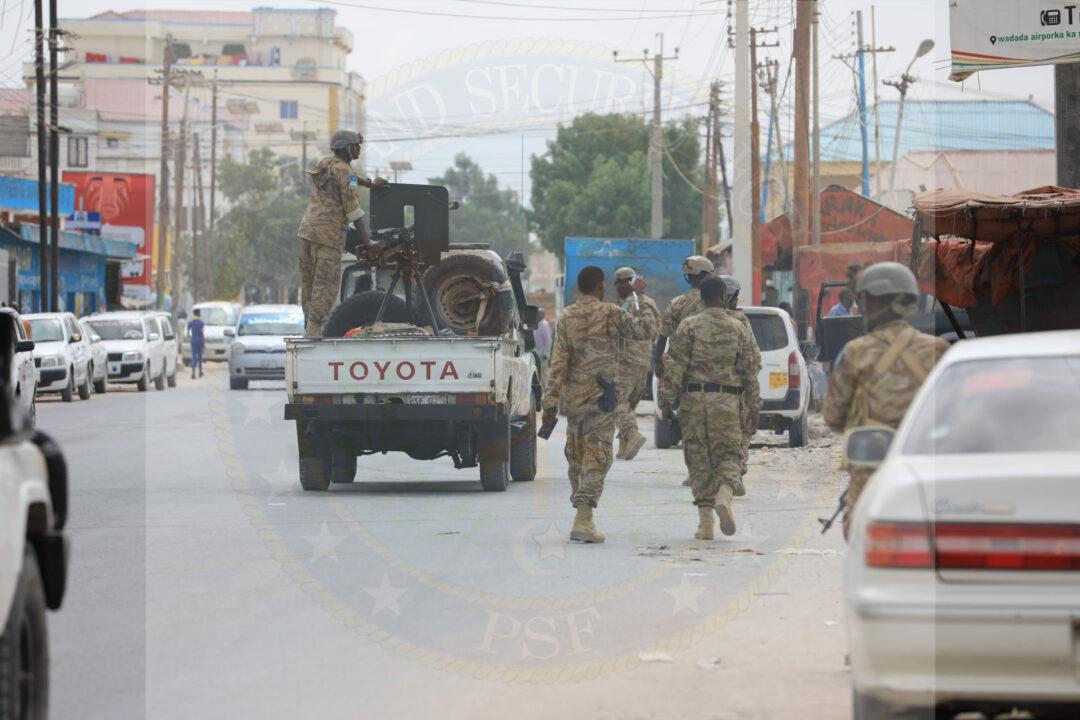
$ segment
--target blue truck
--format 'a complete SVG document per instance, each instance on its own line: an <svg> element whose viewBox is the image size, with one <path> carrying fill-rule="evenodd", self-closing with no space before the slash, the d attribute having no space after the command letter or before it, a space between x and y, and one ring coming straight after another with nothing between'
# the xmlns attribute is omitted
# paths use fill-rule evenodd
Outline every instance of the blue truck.
<svg viewBox="0 0 1080 720"><path fill-rule="evenodd" d="M565 241L564 278L561 297L563 306L571 304L576 296L576 278L581 269L588 265L596 265L603 269L607 278L608 300L614 300L613 273L620 267L629 266L645 277L648 286L646 292L663 311L672 298L687 291L688 286L682 276L682 260L696 252L696 242L690 239L659 239L566 237Z"/></svg>

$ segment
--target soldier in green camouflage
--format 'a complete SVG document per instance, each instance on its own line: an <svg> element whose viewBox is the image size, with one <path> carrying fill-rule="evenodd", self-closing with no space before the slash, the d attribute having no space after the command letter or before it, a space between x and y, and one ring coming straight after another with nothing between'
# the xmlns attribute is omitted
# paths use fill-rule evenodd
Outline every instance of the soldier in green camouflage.
<svg viewBox="0 0 1080 720"><path fill-rule="evenodd" d="M670 422L677 407L683 434L684 457L690 476L694 502L700 511L696 539L708 540L714 537L714 511L719 518L722 533L732 536L736 530L733 508L733 494L741 471L742 422L739 415L739 397L744 399L755 421L760 408L758 378L761 362L760 354L751 334L725 311L725 285L720 278L708 277L699 285L706 310L683 321L672 339L669 361L661 391L661 414Z"/></svg>
<svg viewBox="0 0 1080 720"><path fill-rule="evenodd" d="M642 311L635 307L627 309L603 301L605 286L603 269L588 265L580 271L577 280L579 299L565 309L557 325L548 379L542 402L544 424L554 421L559 411L567 417L565 454L569 465L568 471L571 488L571 503L577 511L570 537L572 541L602 543L605 537L594 526L593 514L604 488L604 479L612 463L612 447L615 425L614 407L605 412L597 405L603 391L597 380L598 373L616 381L613 365L619 339L643 339L648 336L649 328ZM636 292L644 291L644 281L640 277L632 284Z"/></svg>
<svg viewBox="0 0 1080 720"><path fill-rule="evenodd" d="M651 352L657 337L660 318L660 312L655 302L645 294L634 291L633 284L638 276L634 268L624 267L615 271L615 289L623 307L629 309L631 305L640 310L648 327L648 336L644 339L620 338L618 342L618 371L619 407L616 413L616 426L619 440L618 459L632 460L647 441L638 429L635 410L645 391L651 359Z"/></svg>
<svg viewBox="0 0 1080 720"><path fill-rule="evenodd" d="M726 303L727 313L742 324L757 347L757 342L747 315L738 306L739 295L741 291L741 285L735 277L728 275L718 276L725 282ZM740 420L743 431L743 442L741 448L741 476L745 476L748 469L749 446L752 438L757 429L757 420L752 421L750 409L741 395L739 399L740 411ZM737 498L746 495L744 483L741 478L734 493Z"/></svg>
<svg viewBox="0 0 1080 720"><path fill-rule="evenodd" d="M863 314L868 334L850 341L844 346L830 378L822 412L825 422L836 432L846 431L859 426L876 425L897 428L925 378L950 345L944 339L919 332L904 320L915 313L919 292L915 275L901 263L886 262L872 265L864 271L857 284L858 305ZM874 470L859 466L851 466L843 523L845 540L849 536L852 511Z"/></svg>
<svg viewBox="0 0 1080 720"><path fill-rule="evenodd" d="M312 189L308 204L297 233L300 241L301 305L305 315L305 337L319 337L336 298L340 283L341 259L347 228L352 223L360 225L364 212L360 205L359 188L382 186L387 182L381 178L370 180L355 176L350 162L358 158L363 140L359 133L339 129L331 138L331 153L306 170L312 181Z"/></svg>

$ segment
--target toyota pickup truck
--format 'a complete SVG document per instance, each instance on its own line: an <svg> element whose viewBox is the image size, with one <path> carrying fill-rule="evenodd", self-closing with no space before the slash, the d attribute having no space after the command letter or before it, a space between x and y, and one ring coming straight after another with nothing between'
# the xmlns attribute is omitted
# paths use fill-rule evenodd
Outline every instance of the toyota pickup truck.
<svg viewBox="0 0 1080 720"><path fill-rule="evenodd" d="M533 481L536 473L536 419L541 397L540 360L532 350L537 308L526 305L520 277L526 265L517 253L504 260L491 251L471 249L450 253L424 275L424 287L435 328L412 325L401 315L407 303L388 290L367 290L341 302L324 327L340 331L353 322L371 330L354 337L292 338L286 340L286 420L296 421L300 482L305 491L324 491L333 483L350 483L356 479L358 457L400 451L421 462L448 456L456 468L477 468L484 491L506 491L510 481ZM339 321L352 307L366 319L343 324ZM491 293L477 311L477 299L485 288ZM370 318L378 306L380 311L381 325Z"/></svg>

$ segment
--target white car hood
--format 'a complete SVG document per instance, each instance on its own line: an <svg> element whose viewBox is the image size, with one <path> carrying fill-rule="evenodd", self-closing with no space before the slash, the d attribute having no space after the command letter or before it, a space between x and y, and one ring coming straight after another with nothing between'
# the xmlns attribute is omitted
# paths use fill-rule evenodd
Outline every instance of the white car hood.
<svg viewBox="0 0 1080 720"><path fill-rule="evenodd" d="M251 336L241 336L235 339L241 343L247 351L285 351L285 336L253 335Z"/></svg>

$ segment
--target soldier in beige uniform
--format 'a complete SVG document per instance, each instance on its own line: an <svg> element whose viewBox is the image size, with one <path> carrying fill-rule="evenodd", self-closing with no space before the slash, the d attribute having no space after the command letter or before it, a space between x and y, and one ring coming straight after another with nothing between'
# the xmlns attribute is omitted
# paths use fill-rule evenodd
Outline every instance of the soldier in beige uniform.
<svg viewBox="0 0 1080 720"><path fill-rule="evenodd" d="M888 262L872 265L864 271L857 285L858 304L864 316L868 334L850 341L844 347L830 380L823 408L824 421L835 431L846 431L858 426L875 425L897 428L919 388L935 364L949 347L944 339L919 332L903 320L915 314L919 292L914 274L901 263ZM851 466L848 470L850 476L844 520L844 536L849 535L851 514L873 470Z"/></svg>
<svg viewBox="0 0 1080 720"><path fill-rule="evenodd" d="M571 486L571 502L577 511L570 537L573 541L603 543L604 537L594 526L593 514L603 490L605 477L612 463L612 447L615 425L615 406L604 412L597 403L603 393L597 377L602 373L609 380L617 380L613 364L619 339L645 339L650 331L640 309L633 307L627 310L603 301L605 287L603 269L588 265L578 274L577 283L580 296L577 301L565 309L557 325L547 384L542 402L544 423L553 422L560 410L567 418L565 454L569 464L568 474ZM638 293L644 290L644 281L639 277L633 286Z"/></svg>
<svg viewBox="0 0 1080 720"><path fill-rule="evenodd" d="M637 276L636 270L628 267L618 268L614 275L616 292L625 309L632 305L639 309L648 327L648 336L643 340L620 338L618 345L619 407L616 413L616 426L619 440L618 459L632 460L646 443L645 437L638 431L635 410L645 391L653 347L657 337L660 318L660 311L655 302L645 294L635 292L632 285Z"/></svg>
<svg viewBox="0 0 1080 720"><path fill-rule="evenodd" d="M741 477L746 475L748 469L749 445L757 429L756 415L751 417L750 409L744 401L744 397L739 397L741 426L743 430L743 439L741 455L741 475L740 480L735 490L735 497L746 495L745 487ZM729 275L720 276L725 285L726 310L729 315L740 322L748 332L756 348L757 342L750 322L745 312L738 308L738 303L741 286L737 279Z"/></svg>
<svg viewBox="0 0 1080 720"><path fill-rule="evenodd" d="M378 177L374 181L354 175L350 162L358 158L363 140L359 133L339 129L331 138L331 154L305 170L313 183L308 205L297 233L300 241L301 305L305 315L305 337L318 337L334 303L340 285L341 259L348 225L355 223L363 243L368 242L361 221L364 213L360 205L359 188L384 185L386 181Z"/></svg>
<svg viewBox="0 0 1080 720"><path fill-rule="evenodd" d="M759 351L752 334L726 311L724 282L719 277L708 277L700 285L705 310L682 321L672 339L668 366L661 390L661 413L669 422L677 405L683 435L684 457L690 475L694 504L700 509L696 539L708 540L714 537L714 511L719 517L722 533L732 536L736 531L732 500L741 470L743 434L743 421L740 415L740 398L744 401L754 421L761 406L758 378L761 362Z"/></svg>

